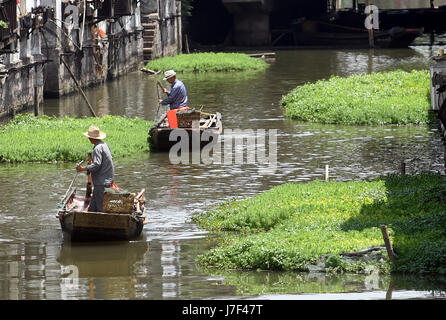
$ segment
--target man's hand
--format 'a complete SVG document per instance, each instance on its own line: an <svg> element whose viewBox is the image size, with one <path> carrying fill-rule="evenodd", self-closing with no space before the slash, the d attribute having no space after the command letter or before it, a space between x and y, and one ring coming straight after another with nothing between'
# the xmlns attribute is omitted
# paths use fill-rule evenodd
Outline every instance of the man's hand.
<svg viewBox="0 0 446 320"><path fill-rule="evenodd" d="M163 100L162 99L158 99L158 102L160 105Z"/></svg>
<svg viewBox="0 0 446 320"><path fill-rule="evenodd" d="M77 172L87 171L88 169L85 167L79 165L79 166L76 167Z"/></svg>

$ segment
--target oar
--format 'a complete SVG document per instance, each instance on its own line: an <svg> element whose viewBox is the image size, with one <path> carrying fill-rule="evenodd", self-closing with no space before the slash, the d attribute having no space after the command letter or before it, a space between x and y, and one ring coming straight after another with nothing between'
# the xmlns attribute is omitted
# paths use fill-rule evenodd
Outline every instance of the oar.
<svg viewBox="0 0 446 320"><path fill-rule="evenodd" d="M86 194L85 199L86 197L86 203L90 197L91 199L92 189L92 174L90 173L88 173L87 182L86 190ZM88 163L89 165L92 164L92 152L89 152L88 155Z"/></svg>
<svg viewBox="0 0 446 320"><path fill-rule="evenodd" d="M165 92L166 89L163 87L159 80L158 79L157 83L159 87L160 87L163 92Z"/></svg>
<svg viewBox="0 0 446 320"><path fill-rule="evenodd" d="M158 97L158 107L155 117L154 121L157 120L160 107L161 107L161 103L159 103L160 98L161 100L160 96L159 91L157 86L156 89ZM159 85L159 80L158 83Z"/></svg>
<svg viewBox="0 0 446 320"><path fill-rule="evenodd" d="M67 196L71 189L75 181L76 180L79 173L80 172L76 172L75 176L70 185L66 193L62 199L64 199L61 201L65 201ZM78 163L77 163L76 167L81 165L85 160L82 160ZM66 204L65 202L64 207L65 209Z"/></svg>

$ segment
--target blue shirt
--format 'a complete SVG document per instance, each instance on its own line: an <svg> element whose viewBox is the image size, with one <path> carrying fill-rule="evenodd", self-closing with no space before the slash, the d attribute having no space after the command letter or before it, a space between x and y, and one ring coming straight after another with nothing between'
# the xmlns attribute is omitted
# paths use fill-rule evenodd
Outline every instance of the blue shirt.
<svg viewBox="0 0 446 320"><path fill-rule="evenodd" d="M161 102L161 104L165 105L170 104L170 110L177 109L177 108L186 107L188 104L188 98L186 88L184 84L180 80L176 79L173 83L171 89L168 93L168 97Z"/></svg>

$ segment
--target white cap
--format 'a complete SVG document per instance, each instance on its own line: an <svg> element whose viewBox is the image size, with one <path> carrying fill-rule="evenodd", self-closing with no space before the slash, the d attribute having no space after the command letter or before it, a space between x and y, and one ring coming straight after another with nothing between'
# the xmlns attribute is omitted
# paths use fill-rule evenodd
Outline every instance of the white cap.
<svg viewBox="0 0 446 320"><path fill-rule="evenodd" d="M176 72L173 70L169 70L165 72L165 78L162 79L165 80L166 80L176 75Z"/></svg>

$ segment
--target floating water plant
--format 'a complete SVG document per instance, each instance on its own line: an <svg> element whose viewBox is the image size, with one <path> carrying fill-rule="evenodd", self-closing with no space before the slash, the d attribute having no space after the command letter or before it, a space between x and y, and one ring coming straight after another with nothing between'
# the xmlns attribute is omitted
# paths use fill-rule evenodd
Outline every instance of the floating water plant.
<svg viewBox="0 0 446 320"><path fill-rule="evenodd" d="M89 126L94 125L98 126L102 131L106 132L107 136L105 140L110 147L114 157L123 157L148 150L147 135L152 123L139 118L132 119L119 116L106 116L102 118L83 118L79 119L66 117L60 118L45 116L35 117L30 114L19 114L6 125L0 128L0 153L3 162L9 162L13 163L28 162L71 161L78 161L86 158L87 154L92 149L92 145L82 133L88 131Z"/></svg>
<svg viewBox="0 0 446 320"><path fill-rule="evenodd" d="M429 122L430 118L428 111L430 107L430 83L428 71L417 71L407 72L399 70L389 72L375 73L368 75L357 75L345 78L335 76L329 79L303 85L296 88L286 95L282 97L281 106L285 115L290 118L303 121L324 123L339 124L379 125L390 124L424 124Z"/></svg>
<svg viewBox="0 0 446 320"><path fill-rule="evenodd" d="M215 209L195 216L194 221L204 228L222 235L217 246L199 257L202 266L223 269L252 269L296 271L308 271L308 265L316 264L321 257L331 255L335 257L344 252L354 252L367 248L384 244L380 227L383 223L388 226L395 251L399 257L392 265L387 258L377 267L381 270L389 270L407 272L434 272L445 273L446 251L446 179L438 174L425 173L413 176L405 175L391 175L371 181L329 182L317 181L305 184L289 183L277 187L247 200L225 202ZM365 266L361 263L349 265L340 263L335 265L337 271L363 272Z"/></svg>
<svg viewBox="0 0 446 320"><path fill-rule="evenodd" d="M170 57L165 57L148 62L146 68L156 71L165 71L173 68L176 72L226 72L237 71L264 70L269 66L266 62L260 59L251 57L242 53L211 53L202 53L182 54Z"/></svg>

